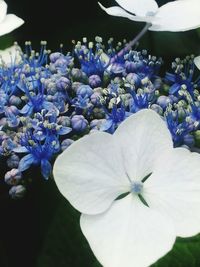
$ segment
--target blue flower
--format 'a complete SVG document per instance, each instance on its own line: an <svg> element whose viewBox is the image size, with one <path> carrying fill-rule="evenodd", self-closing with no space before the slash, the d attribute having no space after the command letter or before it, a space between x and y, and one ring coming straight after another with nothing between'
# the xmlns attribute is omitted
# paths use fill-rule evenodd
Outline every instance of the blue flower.
<svg viewBox="0 0 200 267"><path fill-rule="evenodd" d="M50 162L55 154L57 154L60 150L60 144L56 136L50 135L51 136L46 136L45 140L43 142L39 141L30 131L21 136L21 146L18 147L12 150L17 153L28 153L28 154L21 158L18 169L22 172L28 169L33 165L36 165L41 167L41 172L44 178L48 179L52 171L52 167Z"/></svg>
<svg viewBox="0 0 200 267"><path fill-rule="evenodd" d="M166 121L168 128L172 136L172 137L174 144L175 147L181 146L185 144L186 145L191 148L194 144L194 139L192 135L191 134L194 129L193 124L188 121L185 119L181 121L180 121L177 110L175 111L169 110L165 113L164 117Z"/></svg>
<svg viewBox="0 0 200 267"><path fill-rule="evenodd" d="M72 57L69 52L66 56L64 54L57 52L56 53L52 53L50 56L50 64L49 69L50 67L51 72L55 73L55 72L59 73L64 74L68 73L68 69L73 65L73 57Z"/></svg>
<svg viewBox="0 0 200 267"><path fill-rule="evenodd" d="M55 112L47 112L46 110L42 110L42 112L40 113L36 113L33 119L29 122L32 126L34 130L34 135L37 140L40 141L44 140L46 137L47 136L59 136L66 135L72 131L73 130L69 127L63 126L62 124L58 124L58 120L57 115Z"/></svg>
<svg viewBox="0 0 200 267"><path fill-rule="evenodd" d="M181 60L177 58L175 62L172 63L172 68L174 72L175 73L167 73L165 78L167 82L171 85L169 89L169 94L172 94L180 98L185 98L188 97L184 95L184 91L188 90L187 91L187 94L188 92L193 99L194 95L194 91L197 86L200 86L200 80L198 79L195 80L195 75L194 68L195 68L193 55L192 57L187 57L183 60Z"/></svg>
<svg viewBox="0 0 200 267"><path fill-rule="evenodd" d="M24 80L20 88L25 94L28 99L28 101L20 111L21 114L26 115L31 115L35 112L39 112L43 109L45 109L49 111L56 111L58 114L59 112L55 105L52 103L46 100L45 88L41 80L36 77L31 77L28 81Z"/></svg>
<svg viewBox="0 0 200 267"><path fill-rule="evenodd" d="M114 132L121 122L125 120L127 117L131 115L131 113L127 112L122 104L120 108L117 107L117 105L113 105L113 107L110 114L109 112L105 110L106 114L106 118L104 123L101 124L100 131L105 131L110 133L114 133Z"/></svg>
<svg viewBox="0 0 200 267"><path fill-rule="evenodd" d="M157 58L154 56L148 55L147 51L145 50L141 51L143 52L133 51L131 51L125 55L125 67L127 72L130 73L136 73L141 79L145 77L151 78L155 78L157 75L163 62L161 58Z"/></svg>
<svg viewBox="0 0 200 267"><path fill-rule="evenodd" d="M103 52L103 47L101 44L101 42L97 42L95 46L91 41L88 45L86 39L83 45L79 41L75 47L74 52L78 59L81 65L81 70L85 73L86 73L88 77L92 75L97 75L102 76L104 72L108 66L109 57ZM93 47L96 46L95 48Z"/></svg>
<svg viewBox="0 0 200 267"><path fill-rule="evenodd" d="M136 93L134 90L131 90L129 91L132 97L130 100L129 105L129 111L132 113L134 113L142 109L149 108L151 104L153 104L155 102L156 96L155 98L155 93L154 91L150 92L140 89L138 89Z"/></svg>
<svg viewBox="0 0 200 267"><path fill-rule="evenodd" d="M30 41L26 41L25 44L25 53L23 56L23 60L24 66L27 66L27 64L30 68L29 76L35 74L35 69L38 68L42 67L45 63L46 65L48 61L48 57L47 42L45 41L41 41L41 43L40 52L38 53L35 52L32 48L31 42ZM25 67L24 71L26 69Z"/></svg>

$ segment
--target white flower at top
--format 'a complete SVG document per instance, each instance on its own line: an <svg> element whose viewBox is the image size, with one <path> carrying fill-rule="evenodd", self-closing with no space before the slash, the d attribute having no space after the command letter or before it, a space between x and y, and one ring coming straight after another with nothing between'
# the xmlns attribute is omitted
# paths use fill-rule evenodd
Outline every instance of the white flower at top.
<svg viewBox="0 0 200 267"><path fill-rule="evenodd" d="M191 30L200 27L200 0L180 0L169 2L159 8L155 0L115 0L121 6L116 6L108 8L105 7L99 3L100 7L106 12L110 15L124 17L134 21L141 21L151 23L149 30L156 31L170 31L175 32Z"/></svg>
<svg viewBox="0 0 200 267"><path fill-rule="evenodd" d="M21 26L24 22L22 19L13 14L7 14L7 5L4 0L0 0L0 36L4 35L8 33Z"/></svg>
<svg viewBox="0 0 200 267"><path fill-rule="evenodd" d="M195 58L194 61L195 64L198 69L200 70L200 56L199 56Z"/></svg>
<svg viewBox="0 0 200 267"><path fill-rule="evenodd" d="M200 154L192 153L184 148L173 148L171 136L165 123L158 114L151 110L142 110L126 119L112 135L102 132L96 132L82 138L74 143L57 158L54 167L54 175L56 183L60 191L73 206L82 213L80 222L82 230L99 262L105 267L146 267L152 264L172 249L176 236L185 237L196 235L200 230Z"/></svg>

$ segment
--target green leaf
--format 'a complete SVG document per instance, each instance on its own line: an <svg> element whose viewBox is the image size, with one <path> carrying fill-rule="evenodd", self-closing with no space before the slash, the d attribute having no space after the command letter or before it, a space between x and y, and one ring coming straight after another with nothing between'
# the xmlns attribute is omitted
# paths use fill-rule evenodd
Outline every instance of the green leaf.
<svg viewBox="0 0 200 267"><path fill-rule="evenodd" d="M1 36L0 39L0 50L3 50L13 45L14 41L13 37L11 36L13 35L8 34L4 36Z"/></svg>
<svg viewBox="0 0 200 267"><path fill-rule="evenodd" d="M177 240L172 251L169 252L166 256L159 260L156 264L152 265L152 267L169 267L174 266L179 267L196 267L200 266L200 259L199 255L200 251L200 235L197 236L192 238L184 238L186 239L177 238Z"/></svg>

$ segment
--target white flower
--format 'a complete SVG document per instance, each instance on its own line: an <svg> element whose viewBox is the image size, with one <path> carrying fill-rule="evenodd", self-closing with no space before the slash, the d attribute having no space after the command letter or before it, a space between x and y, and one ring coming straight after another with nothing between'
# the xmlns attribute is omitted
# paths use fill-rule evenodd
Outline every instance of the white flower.
<svg viewBox="0 0 200 267"><path fill-rule="evenodd" d="M142 110L126 119L119 127L113 135L101 132L96 132L82 138L73 144L57 158L54 167L54 175L58 188L74 207L81 212L81 228L99 262L105 267L144 267L149 266L172 249L176 236L185 237L196 235L200 230L200 155L196 153L190 153L186 148L173 148L171 136L164 121L152 110ZM127 192L129 194L119 200L119 196Z"/></svg>
<svg viewBox="0 0 200 267"><path fill-rule="evenodd" d="M199 56L195 58L194 61L195 64L198 69L200 70L200 56Z"/></svg>
<svg viewBox="0 0 200 267"><path fill-rule="evenodd" d="M169 2L159 8L155 0L115 0L121 7L117 6L106 8L99 3L100 7L106 12L110 15L124 17L134 21L143 21L149 23L152 25L148 30L157 31L170 31L174 32L191 30L200 27L200 0L180 0ZM126 12L129 11L130 13Z"/></svg>
<svg viewBox="0 0 200 267"><path fill-rule="evenodd" d="M21 55L22 53L21 49L18 45L14 45L4 50L0 50L0 66L5 64L7 66L13 65L17 65L20 64L22 59Z"/></svg>
<svg viewBox="0 0 200 267"><path fill-rule="evenodd" d="M22 19L13 14L7 14L7 5L4 0L0 0L0 36L4 35L8 33L21 26L24 22Z"/></svg>

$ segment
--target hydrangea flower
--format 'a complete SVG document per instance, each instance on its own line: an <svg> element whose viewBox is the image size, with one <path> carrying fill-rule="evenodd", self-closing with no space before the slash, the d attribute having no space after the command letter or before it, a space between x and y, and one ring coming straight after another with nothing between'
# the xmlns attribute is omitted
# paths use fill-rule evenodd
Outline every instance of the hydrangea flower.
<svg viewBox="0 0 200 267"><path fill-rule="evenodd" d="M113 133L124 120L133 113L146 108L154 110L163 117L173 138L174 146L186 146L191 150L200 148L197 132L200 128L200 95L199 90L200 86L199 71L195 69L194 56L190 56L185 59L176 59L172 64L172 71L160 77L160 67L163 63L162 59L149 55L147 51L126 50L118 56L118 51L127 45L125 40L114 45L114 40L110 38L106 47L100 37L97 37L91 49L91 43L84 38L82 43L78 41L72 53L63 54L62 51L50 53L47 49L47 43L42 41L39 53L33 50L30 42L25 42L25 53L20 52L21 61L18 65L14 60L11 64L0 64L0 154L3 166L3 176L14 168L22 170L22 178L17 181L28 189L31 182L29 178L30 169L40 168L42 176L47 179L51 172L51 168L57 155L69 147L72 142L91 132L98 130ZM25 133L31 134L25 143L21 142ZM85 55L85 61L77 60L78 53ZM90 68L96 72L87 72Z"/></svg>
<svg viewBox="0 0 200 267"><path fill-rule="evenodd" d="M173 148L172 138L162 118L153 111L144 109L126 119L118 128L113 135L106 133L96 132L82 138L74 143L57 158L53 170L56 183L60 191L73 206L82 213L80 221L81 228L99 262L105 267L130 267L134 266L141 267L148 267L172 249L176 236L185 237L196 235L200 230L200 155L183 148Z"/></svg>
<svg viewBox="0 0 200 267"><path fill-rule="evenodd" d="M28 154L24 156L20 159L19 166L18 168L20 172L22 172L30 168L31 165L37 165L41 167L41 172L44 178L48 179L51 174L52 168L50 161L52 159L53 155L59 152L60 150L60 145L58 140L56 136L52 135L48 136L47 134L45 141L43 142L38 141L37 135L36 138L32 133L28 132L21 136L21 146L17 146L19 147L13 149L14 152L19 153L24 153Z"/></svg>
<svg viewBox="0 0 200 267"><path fill-rule="evenodd" d="M175 32L191 30L200 27L200 19L199 0L180 0L169 2L159 8L155 0L115 0L121 7L117 6L106 8L99 3L100 7L107 13L110 15L124 17L134 21L142 21L148 23L149 30L156 31L170 31Z"/></svg>

